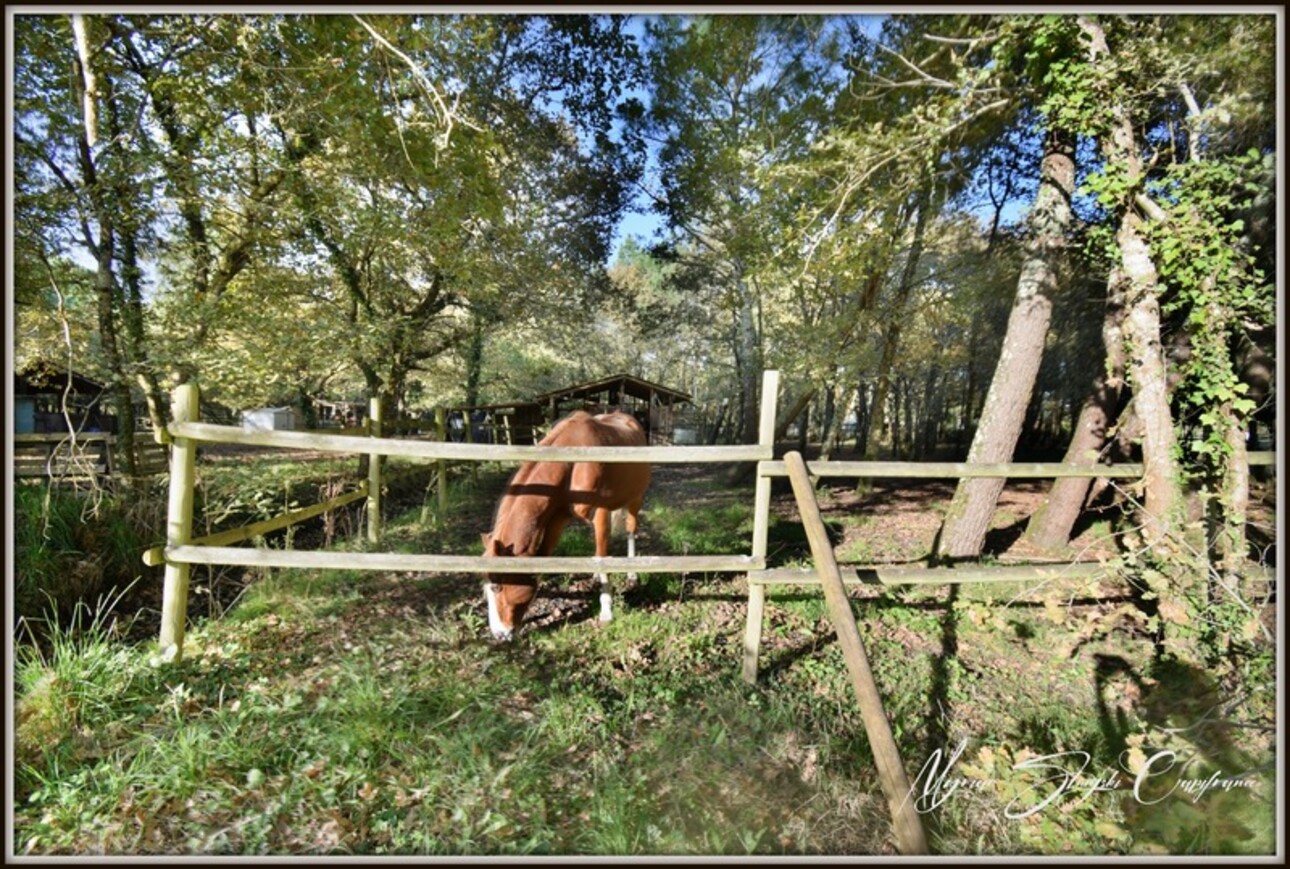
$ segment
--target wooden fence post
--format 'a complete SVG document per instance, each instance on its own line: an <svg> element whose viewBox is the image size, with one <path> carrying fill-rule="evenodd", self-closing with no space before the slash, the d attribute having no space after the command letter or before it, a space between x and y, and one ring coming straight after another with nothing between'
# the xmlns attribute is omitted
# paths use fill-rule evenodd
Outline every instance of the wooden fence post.
<svg viewBox="0 0 1290 869"><path fill-rule="evenodd" d="M167 547L183 546L191 541L194 498L196 443L191 438L174 438L171 451L167 526ZM167 561L164 572L162 611L159 643L162 655L177 661L182 658L190 574L190 564ZM195 384L183 384L176 389L172 400L174 421L179 422L197 422L199 413L199 390Z"/></svg>
<svg viewBox="0 0 1290 869"><path fill-rule="evenodd" d="M438 515L437 522L443 522L447 512L446 461L440 458L437 462ZM447 442L447 415L446 408L440 406L435 408L436 429L439 442ZM471 423L469 413L465 413L466 429L469 430Z"/></svg>
<svg viewBox="0 0 1290 869"><path fill-rule="evenodd" d="M374 543L378 542L381 534L381 474L382 454L372 452L369 456L367 510L367 534L369 542ZM380 438L382 433L382 409L380 397L371 397L370 402L370 424L369 435L374 438Z"/></svg>
<svg viewBox="0 0 1290 869"><path fill-rule="evenodd" d="M765 586L752 582L751 573L748 578L749 582L747 618L743 654L742 675L746 682L755 683L756 679L765 601ZM775 420L779 386L779 371L767 370L763 375L758 444L764 452L763 459L773 459ZM758 472L755 485L754 528L751 554L755 558L765 558L768 548L769 513L772 480Z"/></svg>
<svg viewBox="0 0 1290 869"><path fill-rule="evenodd" d="M863 723L876 763L881 783L891 811L898 845L903 854L926 854L928 849L920 817L916 811L909 781L892 734L858 629L825 526L822 519L806 465L799 452L793 451L784 456L801 517L824 592L829 611L859 704Z"/></svg>

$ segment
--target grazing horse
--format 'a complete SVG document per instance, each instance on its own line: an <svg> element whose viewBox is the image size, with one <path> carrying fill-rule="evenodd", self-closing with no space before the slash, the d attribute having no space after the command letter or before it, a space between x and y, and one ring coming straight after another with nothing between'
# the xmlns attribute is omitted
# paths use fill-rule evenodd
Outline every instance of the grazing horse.
<svg viewBox="0 0 1290 869"><path fill-rule="evenodd" d="M492 532L482 535L485 557L515 557L550 556L571 519L575 516L594 525L597 557L608 556L612 511L625 508L627 512L628 557L634 557L638 514L651 478L651 467L646 463L552 462L527 462L515 473L499 503ZM595 416L579 410L557 423L539 445L548 446L645 446L646 438L643 428L632 416L619 412ZM496 638L509 641L536 593L536 578L530 574L486 574L484 586L491 631ZM600 573L600 621L605 622L612 618L607 574Z"/></svg>

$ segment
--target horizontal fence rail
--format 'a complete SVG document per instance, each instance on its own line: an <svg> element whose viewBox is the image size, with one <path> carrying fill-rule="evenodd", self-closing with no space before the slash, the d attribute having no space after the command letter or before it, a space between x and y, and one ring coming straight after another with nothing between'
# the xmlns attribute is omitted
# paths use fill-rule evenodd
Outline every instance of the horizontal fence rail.
<svg viewBox="0 0 1290 869"><path fill-rule="evenodd" d="M191 422L171 423L167 428L173 437L196 441L291 448L343 453L362 453L436 460L477 461L636 462L665 463L737 463L767 459L774 454L768 446L756 445L609 447L562 447L415 441L389 438L330 435L284 431L248 431L237 427Z"/></svg>
<svg viewBox="0 0 1290 869"><path fill-rule="evenodd" d="M807 462L808 473L817 477L940 479L975 478L1030 478L1047 479L1069 477L1141 478L1143 471L1142 464L1094 465L1080 465L1061 463L992 463L853 461L828 461L824 462ZM772 477L787 477L788 473L784 461L767 461L761 463L760 472Z"/></svg>
<svg viewBox="0 0 1290 869"><path fill-rule="evenodd" d="M189 545L215 547L250 540L256 537L297 524L368 497L368 486L365 481L355 492L272 518L188 541ZM149 566L159 566L166 562L166 546L155 546L144 552L143 561Z"/></svg>
<svg viewBox="0 0 1290 869"><path fill-rule="evenodd" d="M1141 463L1099 464L1037 463L900 462L892 461L830 461L806 462L808 471L814 477L941 479L974 478L1049 479L1064 478L1139 478L1144 474ZM787 477L788 473L784 461L762 461L759 466L759 473L773 477ZM1248 464L1252 466L1276 465L1275 452L1260 451L1248 453Z"/></svg>
<svg viewBox="0 0 1290 869"><path fill-rule="evenodd" d="M615 573L734 572L758 571L765 568L764 559L738 555L596 557L508 557L492 558L481 556L425 555L397 553L344 552L255 549L232 547L186 545L165 548L166 561L178 563L265 567L468 573L547 574L611 572Z"/></svg>
<svg viewBox="0 0 1290 869"><path fill-rule="evenodd" d="M1123 463L1114 465L1030 462L995 463L868 461L818 461L805 463L809 474L818 478L951 479L968 478L1043 479L1072 478L1140 480L1144 471L1141 463ZM1037 582L1093 578L1110 573L1114 567L1091 563L987 566L977 564L954 567L888 567L882 566L842 568L843 582L848 585L952 585L983 582ZM743 678L751 684L757 680L766 589L820 584L819 578L808 568L775 568L748 575L748 601L743 654ZM763 460L758 463L759 483L790 476L786 461ZM1277 460L1275 451L1250 451L1246 460L1250 466L1276 466ZM1273 571L1259 567L1249 568L1250 575L1272 577ZM756 509L760 518L763 500L760 492Z"/></svg>
<svg viewBox="0 0 1290 869"><path fill-rule="evenodd" d="M765 569L770 479L758 476L755 501L758 508L751 553L680 556L497 558L471 556L367 552L306 551L232 547L223 544L246 541L366 496L368 541L379 541L383 455L437 462L440 511L446 512L445 461L489 462L716 463L755 463L773 458L773 425L779 386L778 371L763 372L758 443L750 445L605 447L562 447L445 442L445 415L441 408L434 423L416 427L436 431L439 441L385 438L379 402L373 398L369 421L360 429L297 431L248 430L242 427L199 422L199 394L192 384L177 388L172 405L176 419L157 434L172 443L170 489L166 545L145 552L146 563L164 562L166 569L160 642L164 654L182 659L190 568L195 564L236 566L496 574L639 573L758 573ZM369 456L369 480L360 491L268 520L201 538L192 536L196 452L202 442L305 450ZM399 423L389 423L388 430L399 431Z"/></svg>
<svg viewBox="0 0 1290 869"><path fill-rule="evenodd" d="M1115 568L1096 562L1078 562L1047 565L1010 565L946 567L933 568L874 565L862 566L839 565L846 585L943 585L985 582L1020 582L1094 578L1108 574ZM771 586L801 586L819 584L819 578L813 568L777 568L767 570L756 577L750 578L749 582Z"/></svg>
<svg viewBox="0 0 1290 869"><path fill-rule="evenodd" d="M40 477L59 482L93 481L120 475L126 465L115 434L99 432L16 433L13 437L13 475L19 479ZM167 471L169 458L165 446L137 437L134 444L135 471L142 476L153 476Z"/></svg>

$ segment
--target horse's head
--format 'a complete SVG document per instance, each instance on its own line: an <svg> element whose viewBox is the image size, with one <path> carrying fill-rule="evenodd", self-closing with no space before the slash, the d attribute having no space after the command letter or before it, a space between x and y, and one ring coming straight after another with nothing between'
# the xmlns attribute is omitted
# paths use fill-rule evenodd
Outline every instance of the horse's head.
<svg viewBox="0 0 1290 869"><path fill-rule="evenodd" d="M532 575L518 574L499 574L485 573L484 590L488 608L489 627L494 637L500 640L511 640L526 611L536 594L536 581ZM507 557L516 555L513 544L499 542L492 534L484 533L482 537L485 557Z"/></svg>

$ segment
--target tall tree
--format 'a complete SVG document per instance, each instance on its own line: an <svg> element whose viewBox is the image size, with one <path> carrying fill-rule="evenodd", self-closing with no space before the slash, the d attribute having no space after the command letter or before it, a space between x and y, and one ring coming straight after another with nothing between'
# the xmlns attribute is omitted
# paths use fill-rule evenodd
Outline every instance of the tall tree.
<svg viewBox="0 0 1290 869"><path fill-rule="evenodd" d="M764 366L763 323L765 296L772 288L763 285L761 270L767 259L765 216L773 195L760 172L804 148L817 131L829 86L822 21L802 16L664 16L648 22L652 94L645 134L657 140L661 190L651 192L676 237L678 248L691 258L704 261L713 309L720 314L734 362L739 400L738 429L744 441L756 440L760 378Z"/></svg>
<svg viewBox="0 0 1290 869"><path fill-rule="evenodd" d="M1040 165L1040 183L1029 218L1029 231L1014 303L1005 334L1003 347L968 455L968 462L1006 462L1012 459L1045 349L1054 296L1059 289L1061 268L1072 220L1071 200L1075 186L1075 137L1068 107L1072 100L1078 101L1079 76L1070 59L1075 50L1077 30L1068 19L1046 18L1029 34L1027 25L1011 32L1012 37L1040 48L1026 55L1023 61L1032 79L1050 83L1042 107L1047 128ZM959 483L937 540L937 556L946 560L979 556L1004 480L989 478L968 478ZM1001 42L1001 55L1016 50L1017 41Z"/></svg>
<svg viewBox="0 0 1290 869"><path fill-rule="evenodd" d="M20 206L34 206L58 220L46 233L25 237L39 247L37 255L48 260L78 250L94 262L93 281L97 315L97 349L102 358L118 420L117 451L128 480L136 480L132 386L137 374L149 379L140 332L142 320L137 271L144 193L140 188L138 152L142 147L143 132L136 120L140 112L140 96L125 85L119 58L109 49L110 37L96 18L79 14L70 16L22 16L16 41L15 136L20 168Z"/></svg>

